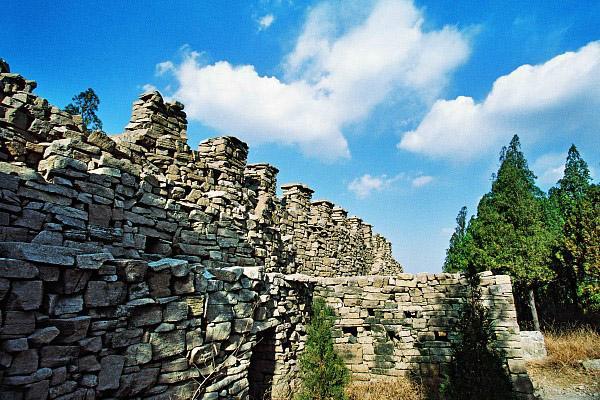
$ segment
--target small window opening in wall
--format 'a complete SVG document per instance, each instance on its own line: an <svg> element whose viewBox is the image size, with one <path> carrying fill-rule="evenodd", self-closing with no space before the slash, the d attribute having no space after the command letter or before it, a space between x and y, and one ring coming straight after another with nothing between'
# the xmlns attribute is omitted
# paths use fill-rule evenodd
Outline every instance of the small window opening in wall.
<svg viewBox="0 0 600 400"><path fill-rule="evenodd" d="M260 185L260 181L259 180L252 177L245 177L245 183L244 183L246 187L256 192L258 192L258 189Z"/></svg>
<svg viewBox="0 0 600 400"><path fill-rule="evenodd" d="M367 308L368 314L369 316L374 317L375 315L375 309L371 308Z"/></svg>
<svg viewBox="0 0 600 400"><path fill-rule="evenodd" d="M399 336L398 332L395 331L397 330L391 329L387 330L386 331L387 335L390 340L400 340L400 336Z"/></svg>
<svg viewBox="0 0 600 400"><path fill-rule="evenodd" d="M417 311L413 311L405 310L404 312L405 318L416 318L417 316Z"/></svg>
<svg viewBox="0 0 600 400"><path fill-rule="evenodd" d="M146 237L145 246L145 253L150 254L156 254L159 247L161 243L160 242L160 238L156 237L148 237L150 236Z"/></svg>
<svg viewBox="0 0 600 400"><path fill-rule="evenodd" d="M347 327L342 327L343 334L346 335L348 334L352 336L357 337L358 335L358 328L356 327L349 327L345 326Z"/></svg>
<svg viewBox="0 0 600 400"><path fill-rule="evenodd" d="M437 341L441 341L448 342L449 340L449 338L447 332L443 331L434 331L435 339Z"/></svg>

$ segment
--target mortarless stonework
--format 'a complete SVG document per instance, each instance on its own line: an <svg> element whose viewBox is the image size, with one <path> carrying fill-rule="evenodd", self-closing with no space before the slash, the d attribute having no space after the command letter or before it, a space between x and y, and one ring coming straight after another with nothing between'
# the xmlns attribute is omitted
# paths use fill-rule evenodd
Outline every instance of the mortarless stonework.
<svg viewBox="0 0 600 400"><path fill-rule="evenodd" d="M298 355L303 347L311 297L322 296L340 313L335 339L356 379L413 372L432 378L448 363L452 322L458 315L464 283L456 275L408 275L392 257L390 243L367 224L327 201L311 201L313 190L301 184L282 185L283 198L276 197L276 168L267 164L246 164L248 145L231 136L206 140L193 152L186 143L186 116L180 103L165 103L158 92L145 93L134 104L132 117L123 134L114 137L84 131L80 117L69 115L31 93L36 84L8 71L8 65L0 61L0 391L6 399L84 399L107 398L172 399L208 399L259 398L272 389L273 398L287 398L294 389ZM510 280L504 276L484 276L482 284L488 305L493 308L499 346L504 347L517 392L527 399L532 389L523 366Z"/></svg>

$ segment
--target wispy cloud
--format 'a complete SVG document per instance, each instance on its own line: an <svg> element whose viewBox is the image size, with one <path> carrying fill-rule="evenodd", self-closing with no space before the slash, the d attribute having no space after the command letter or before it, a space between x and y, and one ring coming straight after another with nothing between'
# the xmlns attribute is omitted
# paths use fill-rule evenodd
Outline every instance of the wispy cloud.
<svg viewBox="0 0 600 400"><path fill-rule="evenodd" d="M444 227L440 229L440 233L442 236L446 236L449 237L455 232L455 228L448 227Z"/></svg>
<svg viewBox="0 0 600 400"><path fill-rule="evenodd" d="M361 199L365 199L375 192L380 192L392 188L398 182L408 186L409 185L414 188L420 188L429 184L434 180L434 176L401 172L401 173L391 177L385 174L376 176L369 174L365 174L352 180L347 187L350 192L354 193L357 198Z"/></svg>
<svg viewBox="0 0 600 400"><path fill-rule="evenodd" d="M426 175L416 176L411 182L411 185L416 188L422 187L427 185L431 183L434 179L432 176Z"/></svg>
<svg viewBox="0 0 600 400"><path fill-rule="evenodd" d="M430 104L444 87L451 72L468 58L469 50L467 35L453 27L446 26L439 30L423 30L424 14L409 0L380 0L372 3L372 7L356 18L339 18L344 7L323 3L312 9L291 53L282 58L284 77L263 76L251 65L233 65L226 61L209 64L201 62L197 52L184 52L183 61L177 65L169 61L159 64L158 70L172 73L178 85L173 97L185 103L188 117L222 132L232 133L251 143L278 143L299 146L304 154L330 160L351 155L343 131L344 126L364 120L376 106L384 102L393 94L398 104L405 102Z"/></svg>
<svg viewBox="0 0 600 400"><path fill-rule="evenodd" d="M600 108L600 41L592 42L575 52L569 52L559 55L540 65L523 65L507 75L498 78L484 101L476 102L473 98L460 96L453 100L438 100L414 131L406 132L398 146L402 149L435 157L454 159L470 159L497 147L500 142L505 142L515 133L526 135L529 141L555 135L596 134L600 129L600 120L597 115Z"/></svg>
<svg viewBox="0 0 600 400"><path fill-rule="evenodd" d="M156 70L156 74L157 76L161 76L168 72L171 72L175 70L175 65L170 61L166 61L157 64L155 70Z"/></svg>
<svg viewBox="0 0 600 400"><path fill-rule="evenodd" d="M268 29L274 22L276 17L272 14L268 14L259 18L257 22L258 22L259 29L260 31Z"/></svg>
<svg viewBox="0 0 600 400"><path fill-rule="evenodd" d="M538 177L538 182L543 185L551 186L557 183L558 180L562 178L564 171L564 167L567 154L565 153L548 153L537 158L532 165L532 170Z"/></svg>
<svg viewBox="0 0 600 400"><path fill-rule="evenodd" d="M151 84L144 84L141 88L143 92L149 92L158 90L157 87Z"/></svg>

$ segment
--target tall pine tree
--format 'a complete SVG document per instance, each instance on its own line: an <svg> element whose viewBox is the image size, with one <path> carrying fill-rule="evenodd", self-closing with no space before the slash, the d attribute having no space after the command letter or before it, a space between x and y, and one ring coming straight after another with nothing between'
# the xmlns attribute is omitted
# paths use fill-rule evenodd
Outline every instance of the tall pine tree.
<svg viewBox="0 0 600 400"><path fill-rule="evenodd" d="M598 225L599 216L598 191L596 186L591 184L592 181L587 163L582 158L575 145L571 145L565 164L564 175L558 182L556 187L550 189L550 197L553 203L557 205L561 219L562 229L560 240L556 254L557 258L556 268L560 278L568 288L572 304L581 312L584 305L593 307L599 294L598 284L600 265Z"/></svg>
<svg viewBox="0 0 600 400"><path fill-rule="evenodd" d="M469 229L473 242L473 263L479 271L488 269L498 273L510 275L518 289L516 293L521 303L529 305L535 329L540 329L535 302L534 289L553 277L553 271L548 267L553 239L553 235L546 222L546 213L544 207L544 193L534 184L535 176L529 168L526 160L521 150L519 138L515 135L508 146L502 149L498 173L494 176L491 191L483 196L478 206L477 217L472 220Z"/></svg>
<svg viewBox="0 0 600 400"><path fill-rule="evenodd" d="M446 252L446 256L443 268L443 272L458 272L465 271L467 267L470 253L471 237L468 231L467 216L467 207L463 206L459 212L456 219L457 225L450 239L449 247Z"/></svg>

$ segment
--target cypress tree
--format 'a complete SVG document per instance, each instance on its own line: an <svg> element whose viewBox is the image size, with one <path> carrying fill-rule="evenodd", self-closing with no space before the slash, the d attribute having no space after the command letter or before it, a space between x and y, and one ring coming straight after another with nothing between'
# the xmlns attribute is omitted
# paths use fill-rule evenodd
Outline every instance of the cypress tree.
<svg viewBox="0 0 600 400"><path fill-rule="evenodd" d="M597 189L591 183L591 178L588 166L579 153L575 145L572 145L568 152L563 177L557 182L557 186L550 190L550 198L557 208L560 216L561 228L561 235L556 254L556 268L560 279L568 289L570 300L578 311L582 311L582 302L593 304L596 290L598 275L597 271L600 267L600 258L598 254L598 210Z"/></svg>
<svg viewBox="0 0 600 400"><path fill-rule="evenodd" d="M540 330L535 301L534 290L553 277L553 272L549 267L553 237L552 231L548 227L544 205L545 199L544 193L534 184L535 176L529 168L524 155L521 150L519 138L515 134L508 147L503 148L500 157L500 167L493 179L491 191L483 196L478 206L477 217L472 220L469 230L473 240L473 262L478 271L491 270L495 273L510 275L518 289L517 294L521 303L529 306L535 329Z"/></svg>
<svg viewBox="0 0 600 400"><path fill-rule="evenodd" d="M349 381L349 372L340 356L336 353L333 345L332 330L336 318L332 309L326 305L323 299L318 298L313 301L311 320L307 328L307 337L306 346L299 360L302 386L296 400L345 400L344 388Z"/></svg>
<svg viewBox="0 0 600 400"><path fill-rule="evenodd" d="M470 251L469 247L471 244L471 237L468 231L468 225L466 221L467 213L467 207L463 205L456 218L457 225L450 239L449 247L446 251L446 256L443 268L443 272L456 272L465 271L468 263Z"/></svg>

